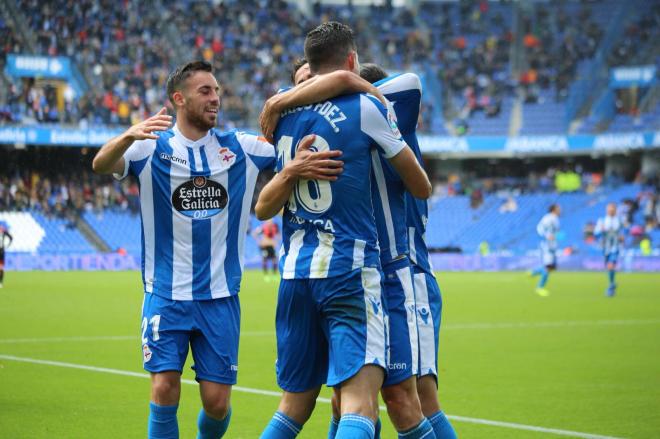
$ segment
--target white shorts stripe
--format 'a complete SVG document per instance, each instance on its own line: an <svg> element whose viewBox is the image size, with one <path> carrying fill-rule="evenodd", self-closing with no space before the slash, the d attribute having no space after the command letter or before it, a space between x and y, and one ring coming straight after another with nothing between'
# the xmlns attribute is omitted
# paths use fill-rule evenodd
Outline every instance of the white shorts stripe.
<svg viewBox="0 0 660 439"><path fill-rule="evenodd" d="M405 296L405 305L408 328L408 334L410 343L412 360L412 373L416 375L419 371L419 341L417 320L416 313L416 309L415 292L413 284L411 269L409 267L405 267L396 271L396 274L403 289Z"/></svg>
<svg viewBox="0 0 660 439"><path fill-rule="evenodd" d="M145 291L150 293L153 292L153 283L155 268L154 258L155 248L154 213L151 165L152 156L147 162L140 175L140 196L142 215L142 221L144 237L144 273Z"/></svg>
<svg viewBox="0 0 660 439"><path fill-rule="evenodd" d="M421 375L432 374L437 375L436 364L435 326L429 303L428 292L425 273L416 273L414 276L414 283L417 313L417 318L419 338L419 354L420 360L419 367Z"/></svg>
<svg viewBox="0 0 660 439"><path fill-rule="evenodd" d="M353 257L353 261L352 270L359 268L364 267L365 251L366 242L362 240L356 239L354 242Z"/></svg>
<svg viewBox="0 0 660 439"><path fill-rule="evenodd" d="M364 267L362 270L362 285L364 292L365 307L367 314L367 339L365 357L365 364L370 364L377 363L384 367L387 367L386 353L386 336L387 330L383 305L380 272L377 268Z"/></svg>

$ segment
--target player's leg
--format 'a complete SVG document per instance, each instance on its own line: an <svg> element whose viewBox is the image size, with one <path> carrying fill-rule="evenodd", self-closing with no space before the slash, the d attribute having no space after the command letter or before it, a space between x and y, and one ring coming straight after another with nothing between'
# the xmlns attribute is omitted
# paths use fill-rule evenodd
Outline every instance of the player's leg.
<svg viewBox="0 0 660 439"><path fill-rule="evenodd" d="M554 270L556 266L556 251L547 247L548 246L542 246L542 257L543 269L541 272L539 280L537 284L536 291L537 294L543 297L548 296L549 292L546 288L550 272Z"/></svg>
<svg viewBox="0 0 660 439"><path fill-rule="evenodd" d="M616 268L617 256L615 253L611 253L606 256L606 267L608 271L608 278L609 284L605 294L610 297L614 296L616 292L616 285L615 280Z"/></svg>
<svg viewBox="0 0 660 439"><path fill-rule="evenodd" d="M200 384L200 394L203 406L200 410L198 417L198 439L216 439L222 437L227 430L231 419L231 407L230 402L231 388L236 382L238 366L238 347L240 324L240 303L237 295L223 298L194 302L194 314L196 330L191 337L191 343L196 379Z"/></svg>
<svg viewBox="0 0 660 439"><path fill-rule="evenodd" d="M142 350L144 369L151 373L151 398L148 428L148 438L153 439L163 439L178 438L178 425L176 416L180 392L180 376L187 356L190 330L192 323L190 303L170 300L151 294L145 294L142 315Z"/></svg>
<svg viewBox="0 0 660 439"><path fill-rule="evenodd" d="M331 398L331 404L332 416L328 432L328 439L334 439L336 435L338 429L341 416L340 407L341 390L336 386L333 390L333 394ZM381 422L380 417L376 420L375 428L375 432L374 439L380 439L380 434L382 426Z"/></svg>
<svg viewBox="0 0 660 439"><path fill-rule="evenodd" d="M442 309L442 296L436 280L433 276L415 267L414 279L420 351L419 378L417 382L417 389L423 413L432 426L437 439L456 439L456 434L451 424L441 409L438 397L437 366L438 357L439 337Z"/></svg>
<svg viewBox="0 0 660 439"><path fill-rule="evenodd" d="M320 318L314 301L308 287L308 279L294 280L283 279L279 287L276 317L277 350L278 358L276 366L278 384L284 391L277 411L261 435L261 439L287 439L296 437L313 411L320 388L327 376L328 352L328 345L319 323Z"/></svg>
<svg viewBox="0 0 660 439"><path fill-rule="evenodd" d="M373 438L375 433L375 423L378 416L378 393L385 375L386 355L386 328L382 297L381 276L376 268L361 268L335 278L312 280L312 291L321 307L324 329L330 344L330 357L327 381L328 386L339 386L341 390L340 417L336 438Z"/></svg>
<svg viewBox="0 0 660 439"><path fill-rule="evenodd" d="M3 286L4 278L4 270L5 260L4 249L0 251L0 288L4 287Z"/></svg>
<svg viewBox="0 0 660 439"><path fill-rule="evenodd" d="M384 296L388 318L389 344L388 373L382 388L381 394L386 405L389 416L396 430L407 438L423 437L432 432L432 426L424 419L416 387L416 382L419 366L419 344L416 317L412 267L407 259L402 259L391 263L384 267Z"/></svg>

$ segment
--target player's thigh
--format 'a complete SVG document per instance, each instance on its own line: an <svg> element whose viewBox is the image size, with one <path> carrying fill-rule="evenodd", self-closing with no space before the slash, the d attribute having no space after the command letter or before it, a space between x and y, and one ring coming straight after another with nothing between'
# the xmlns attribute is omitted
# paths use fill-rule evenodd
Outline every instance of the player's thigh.
<svg viewBox="0 0 660 439"><path fill-rule="evenodd" d="M365 365L373 364L386 368L386 350L387 338L386 319L383 305L381 276L378 269L365 267L334 278L313 280L312 289L321 308L323 323L323 329L330 344L330 356L327 385L332 386L338 385L355 375Z"/></svg>
<svg viewBox="0 0 660 439"><path fill-rule="evenodd" d="M434 276L415 267L414 272L414 282L416 302L416 314L418 330L419 344L419 375L422 376L430 374L437 375L437 361L439 334L442 310L442 302L441 293L437 282Z"/></svg>
<svg viewBox="0 0 660 439"><path fill-rule="evenodd" d="M195 330L191 337L191 343L196 381L208 381L223 384L232 385L236 383L238 367L238 356L240 321L240 304L238 295L221 298L194 302L194 308Z"/></svg>
<svg viewBox="0 0 660 439"><path fill-rule="evenodd" d="M412 267L407 259L393 262L384 268L384 277L383 288L388 319L389 343L388 375L383 386L389 386L400 383L418 373L418 336L415 305L415 293L413 285L413 276Z"/></svg>
<svg viewBox="0 0 660 439"><path fill-rule="evenodd" d="M283 279L279 285L276 319L277 351L278 356L276 366L278 385L287 392L304 392L316 388L325 383L327 375L328 361L328 344L321 326L320 316L314 299L310 291L308 279Z"/></svg>
<svg viewBox="0 0 660 439"><path fill-rule="evenodd" d="M170 300L150 293L145 293L142 311L141 330L141 339L143 363L144 369L153 373L168 371L182 372L188 352L189 341L193 322L191 302Z"/></svg>

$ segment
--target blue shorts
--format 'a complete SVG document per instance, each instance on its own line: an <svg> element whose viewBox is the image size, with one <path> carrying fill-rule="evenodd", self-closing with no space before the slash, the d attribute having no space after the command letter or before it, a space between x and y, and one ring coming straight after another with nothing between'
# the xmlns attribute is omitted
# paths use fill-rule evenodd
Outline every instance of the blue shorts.
<svg viewBox="0 0 660 439"><path fill-rule="evenodd" d="M195 301L177 301L168 299L149 293L145 293L142 314L142 350L144 369L152 373L168 371L182 372L190 345L194 361L195 379L233 385L236 381L238 365L238 348L240 325L240 303L237 295L218 299Z"/></svg>
<svg viewBox="0 0 660 439"><path fill-rule="evenodd" d="M383 268L384 276L384 294L388 319L389 339L388 362L388 375L383 386L388 386L400 383L410 377L418 374L419 354L419 345L415 305L415 293L413 285L413 274L412 267L408 258L404 258L390 263Z"/></svg>
<svg viewBox="0 0 660 439"><path fill-rule="evenodd" d="M551 244L543 240L540 246L541 251L542 265L549 268L555 269L557 265L557 249L555 244Z"/></svg>
<svg viewBox="0 0 660 439"><path fill-rule="evenodd" d="M373 364L386 368L386 328L381 291L381 277L378 269L364 267L336 277L321 279L283 279L280 283L276 316L277 351L278 357L276 365L278 385L287 392L301 392L313 389L325 383L330 386L337 386L357 373L364 365Z"/></svg>
<svg viewBox="0 0 660 439"><path fill-rule="evenodd" d="M618 260L618 252L612 252L605 255L605 265L609 264L611 263L616 265Z"/></svg>
<svg viewBox="0 0 660 439"><path fill-rule="evenodd" d="M437 282L434 276L424 271L417 266L413 266L415 295L416 301L418 333L419 333L419 372L418 376L433 375L437 377L438 363L439 332L441 320L442 302L441 293Z"/></svg>

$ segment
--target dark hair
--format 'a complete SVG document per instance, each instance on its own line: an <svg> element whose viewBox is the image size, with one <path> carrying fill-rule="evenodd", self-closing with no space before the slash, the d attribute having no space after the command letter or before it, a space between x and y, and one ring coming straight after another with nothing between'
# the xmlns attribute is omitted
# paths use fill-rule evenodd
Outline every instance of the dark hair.
<svg viewBox="0 0 660 439"><path fill-rule="evenodd" d="M307 63L307 62L306 58L302 57L297 59L293 62L291 74L291 82L295 84L295 76L298 70Z"/></svg>
<svg viewBox="0 0 660 439"><path fill-rule="evenodd" d="M360 65L360 76L364 79L372 84L388 76L385 70L378 65L374 63L365 63Z"/></svg>
<svg viewBox="0 0 660 439"><path fill-rule="evenodd" d="M196 72L200 71L209 72L213 71L212 65L205 61L194 61L178 67L169 75L166 86L167 96L174 107L173 95L175 91L179 91L186 80Z"/></svg>
<svg viewBox="0 0 660 439"><path fill-rule="evenodd" d="M356 49L353 30L348 26L338 22L327 22L318 26L307 34L304 45L304 52L310 66L310 70L315 73L323 66L341 66L350 52Z"/></svg>
<svg viewBox="0 0 660 439"><path fill-rule="evenodd" d="M548 211L551 213L555 211L559 206L557 203L552 203L554 204L551 204Z"/></svg>

